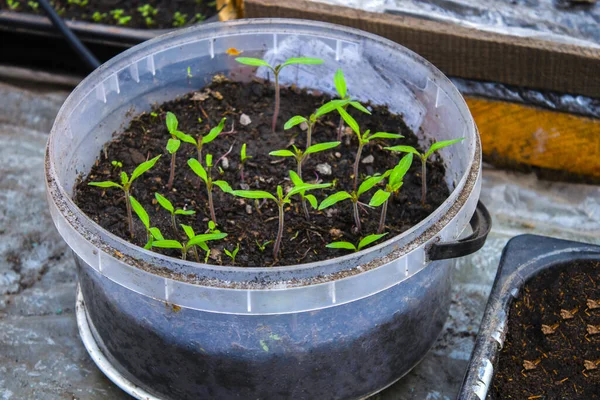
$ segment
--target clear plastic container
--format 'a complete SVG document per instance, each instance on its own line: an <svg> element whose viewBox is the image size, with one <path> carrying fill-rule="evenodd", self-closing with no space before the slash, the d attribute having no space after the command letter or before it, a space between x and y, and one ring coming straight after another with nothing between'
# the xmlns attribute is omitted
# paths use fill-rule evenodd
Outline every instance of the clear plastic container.
<svg viewBox="0 0 600 400"><path fill-rule="evenodd" d="M455 241L468 225L480 198L481 154L478 133L463 98L444 75L421 57L393 42L365 32L329 24L297 20L262 19L203 25L167 34L130 49L96 70L75 89L62 107L49 138L46 160L47 189L52 217L61 235L73 250L80 270L80 282L89 324L100 349L118 371L133 382L164 398L358 398L377 391L401 377L423 357L443 326L448 311L452 260L428 261L428 249L432 243ZM333 93L332 75L342 67L349 83L349 92L364 101L388 105L392 111L403 114L408 124L425 141L465 137L462 143L439 151L446 165L446 180L453 190L448 199L425 220L398 236L358 253L317 263L281 267L247 268L206 265L170 258L139 248L111 234L86 217L70 199L78 176L87 174L103 146L138 113L204 85L218 72L236 78L241 68L226 52L231 47L243 51L244 56L264 58L272 63L300 55L324 58L324 65L286 67L280 78L280 82ZM186 77L188 66L194 78Z"/></svg>

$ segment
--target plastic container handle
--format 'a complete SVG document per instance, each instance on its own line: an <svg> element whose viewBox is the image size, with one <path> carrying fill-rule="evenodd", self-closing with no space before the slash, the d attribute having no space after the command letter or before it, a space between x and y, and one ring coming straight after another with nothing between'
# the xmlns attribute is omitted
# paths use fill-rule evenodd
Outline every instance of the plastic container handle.
<svg viewBox="0 0 600 400"><path fill-rule="evenodd" d="M432 261L462 257L473 253L482 248L491 229L492 221L490 214L484 205L479 201L476 209L469 223L473 231L472 234L465 238L456 241L443 243L433 243L428 250L428 259Z"/></svg>

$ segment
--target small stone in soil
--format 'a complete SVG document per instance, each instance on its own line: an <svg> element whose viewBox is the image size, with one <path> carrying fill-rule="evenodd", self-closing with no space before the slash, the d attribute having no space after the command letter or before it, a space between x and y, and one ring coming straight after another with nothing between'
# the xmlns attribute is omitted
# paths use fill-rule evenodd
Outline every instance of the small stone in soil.
<svg viewBox="0 0 600 400"><path fill-rule="evenodd" d="M299 126L302 131L306 131L308 128L308 124L306 122L302 122Z"/></svg>
<svg viewBox="0 0 600 400"><path fill-rule="evenodd" d="M319 164L316 166L316 170L321 174L327 176L331 175L332 173L332 169L330 165L326 163L322 163L324 164Z"/></svg>
<svg viewBox="0 0 600 400"><path fill-rule="evenodd" d="M248 115L244 114L243 113L240 117L240 124L244 126L246 126L250 124L252 122L250 117Z"/></svg>
<svg viewBox="0 0 600 400"><path fill-rule="evenodd" d="M252 215L252 206L248 204L248 205L245 206L246 213L250 215L251 213Z"/></svg>
<svg viewBox="0 0 600 400"><path fill-rule="evenodd" d="M224 157L221 162L222 167L224 170L228 170L229 168L229 161L227 157Z"/></svg>
<svg viewBox="0 0 600 400"><path fill-rule="evenodd" d="M372 164L374 161L374 156L372 155L370 155L366 157L360 161L364 164Z"/></svg>
<svg viewBox="0 0 600 400"><path fill-rule="evenodd" d="M335 228L331 228L333 229L330 229L329 234L334 237L337 238L341 237L343 234L343 232L339 229Z"/></svg>
<svg viewBox="0 0 600 400"><path fill-rule="evenodd" d="M249 190L250 188L250 186L248 184L244 183L240 183L240 188L243 190Z"/></svg>
<svg viewBox="0 0 600 400"><path fill-rule="evenodd" d="M342 154L339 152L335 152L334 154L336 158L341 158Z"/></svg>

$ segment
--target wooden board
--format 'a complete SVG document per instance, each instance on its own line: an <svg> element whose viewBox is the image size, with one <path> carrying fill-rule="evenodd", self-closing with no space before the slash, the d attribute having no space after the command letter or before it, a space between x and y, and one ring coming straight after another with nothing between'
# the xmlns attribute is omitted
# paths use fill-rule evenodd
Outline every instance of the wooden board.
<svg viewBox="0 0 600 400"><path fill-rule="evenodd" d="M299 18L329 22L365 30L390 39L407 47L429 60L449 76L496 82L531 88L550 90L565 93L571 93L593 97L600 97L600 50L530 38L517 37L487 32L455 25L403 16L367 12L350 8L330 5L304 0L245 0L243 16L247 18L272 17Z"/></svg>
<svg viewBox="0 0 600 400"><path fill-rule="evenodd" d="M503 167L511 167L526 165L554 171L559 175L566 172L581 178L585 181L600 181L600 120L518 104L468 97L466 99L480 132L484 159L492 164Z"/></svg>

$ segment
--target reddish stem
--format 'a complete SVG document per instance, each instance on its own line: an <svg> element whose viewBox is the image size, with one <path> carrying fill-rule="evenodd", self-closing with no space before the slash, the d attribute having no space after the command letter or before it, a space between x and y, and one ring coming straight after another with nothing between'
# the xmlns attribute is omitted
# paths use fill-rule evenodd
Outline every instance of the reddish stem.
<svg viewBox="0 0 600 400"><path fill-rule="evenodd" d="M212 219L213 223L217 224L215 212L213 203L212 188L212 184L208 185L207 184L208 198L209 206L211 217L211 221Z"/></svg>
<svg viewBox="0 0 600 400"><path fill-rule="evenodd" d="M278 204L279 214L279 224L277 236L273 251L273 256L275 261L278 261L278 256L281 244L283 234L284 220L284 211L283 206L284 206L283 202L279 202Z"/></svg>
<svg viewBox="0 0 600 400"><path fill-rule="evenodd" d="M353 200L353 211L355 222L356 228L357 226L357 231L360 232L361 230L361 224L358 206L358 201L354 202Z"/></svg>
<svg viewBox="0 0 600 400"><path fill-rule="evenodd" d="M133 227L132 206L131 208L130 195L129 190L125 190L125 197L127 213L128 224L130 236L132 239L134 236Z"/></svg>
<svg viewBox="0 0 600 400"><path fill-rule="evenodd" d="M280 105L280 94L279 83L278 72L274 72L275 80L275 105L272 124L272 129L273 133L275 133L278 116Z"/></svg>
<svg viewBox="0 0 600 400"><path fill-rule="evenodd" d="M176 160L176 154L175 151L172 155L171 163L169 180L168 183L168 187L167 185L169 192L172 188L174 179L175 168Z"/></svg>
<svg viewBox="0 0 600 400"><path fill-rule="evenodd" d="M421 174L422 176L422 186L421 201L423 208L426 204L426 193L427 189L426 184L426 159L422 158L421 157L422 166L422 170Z"/></svg>
<svg viewBox="0 0 600 400"><path fill-rule="evenodd" d="M360 141L353 169L354 169L354 180L353 189L356 193L357 188L358 176L358 171L360 159L362 151L364 144Z"/></svg>
<svg viewBox="0 0 600 400"><path fill-rule="evenodd" d="M381 213L379 225L377 233L380 234L382 234L384 230L385 226L386 215L387 211L388 201L387 199L383 204Z"/></svg>

